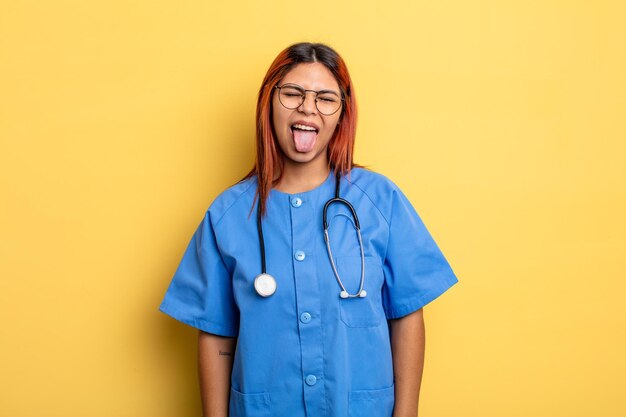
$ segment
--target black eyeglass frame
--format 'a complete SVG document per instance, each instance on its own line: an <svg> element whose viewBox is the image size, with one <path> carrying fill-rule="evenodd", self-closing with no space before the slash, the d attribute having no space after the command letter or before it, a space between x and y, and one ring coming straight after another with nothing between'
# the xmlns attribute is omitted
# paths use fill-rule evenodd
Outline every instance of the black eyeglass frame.
<svg viewBox="0 0 626 417"><path fill-rule="evenodd" d="M309 92L315 93L315 107L322 115L326 116L330 116L336 113L343 107L343 103L345 99L342 91L339 97L336 92L332 90L318 90L320 91L306 89L296 84L287 83L280 86L276 84L274 88L279 91L279 101L283 107L291 110L296 109L304 104L306 97L306 93ZM336 96L340 99L340 104L337 109L333 112L328 114L321 111L318 106L318 95L321 93L330 93ZM280 92L283 87L290 87L294 88L298 90L302 93L301 98L302 96L301 102L298 106L294 107L289 107L284 104L281 99Z"/></svg>

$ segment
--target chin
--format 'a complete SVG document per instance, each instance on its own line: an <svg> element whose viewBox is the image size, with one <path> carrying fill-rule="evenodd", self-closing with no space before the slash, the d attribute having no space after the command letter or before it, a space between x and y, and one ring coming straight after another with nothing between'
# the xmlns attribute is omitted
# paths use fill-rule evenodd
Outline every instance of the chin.
<svg viewBox="0 0 626 417"><path fill-rule="evenodd" d="M321 156L318 150L314 149L310 151L304 153L294 150L285 156L292 161L298 163L306 164L307 163L312 162Z"/></svg>
<svg viewBox="0 0 626 417"><path fill-rule="evenodd" d="M313 156L311 156L299 154L294 156L288 157L291 161L302 164L305 164L311 162L315 159Z"/></svg>

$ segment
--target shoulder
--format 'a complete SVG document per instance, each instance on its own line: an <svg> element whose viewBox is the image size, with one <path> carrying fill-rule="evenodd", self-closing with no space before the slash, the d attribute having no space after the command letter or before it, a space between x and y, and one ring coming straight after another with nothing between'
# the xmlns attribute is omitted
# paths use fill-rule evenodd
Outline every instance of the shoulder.
<svg viewBox="0 0 626 417"><path fill-rule="evenodd" d="M350 173L346 178L352 188L366 196L384 217L388 220L392 210L393 201L399 197L403 197L402 192L396 184L383 174L363 168L353 168Z"/></svg>
<svg viewBox="0 0 626 417"><path fill-rule="evenodd" d="M348 182L363 190L363 192L375 194L376 193L393 191L398 189L397 185L384 175L380 173L364 168L356 167L358 168L353 168L347 178Z"/></svg>
<svg viewBox="0 0 626 417"><path fill-rule="evenodd" d="M257 181L255 175L237 183L229 187L217 196L208 209L208 213L214 224L219 223L222 218L229 213L234 211L239 212L243 209L246 210L246 214L250 210L255 194Z"/></svg>

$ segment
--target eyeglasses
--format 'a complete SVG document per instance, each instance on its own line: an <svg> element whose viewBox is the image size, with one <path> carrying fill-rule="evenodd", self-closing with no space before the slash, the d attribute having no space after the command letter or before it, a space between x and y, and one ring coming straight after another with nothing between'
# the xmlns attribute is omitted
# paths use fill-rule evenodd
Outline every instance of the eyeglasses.
<svg viewBox="0 0 626 417"><path fill-rule="evenodd" d="M295 109L301 106L305 100L307 92L315 93L315 104L318 111L323 115L329 116L337 112L341 107L344 98L339 96L337 93L331 90L322 90L318 91L312 90L307 90L296 84L285 84L281 86L276 85L275 88L279 90L279 101L286 109Z"/></svg>

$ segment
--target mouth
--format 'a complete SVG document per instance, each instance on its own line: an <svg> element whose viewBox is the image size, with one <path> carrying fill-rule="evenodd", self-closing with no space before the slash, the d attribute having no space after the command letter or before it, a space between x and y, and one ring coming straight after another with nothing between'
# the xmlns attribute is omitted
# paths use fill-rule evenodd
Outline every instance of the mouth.
<svg viewBox="0 0 626 417"><path fill-rule="evenodd" d="M298 122L291 125L291 129L293 136L295 147L298 152L304 152L302 153L310 152L314 148L319 130L314 124L301 122Z"/></svg>
<svg viewBox="0 0 626 417"><path fill-rule="evenodd" d="M309 131L313 131L317 133L319 132L319 128L314 124L310 123L299 122L297 122L291 125L291 129L292 131L296 130Z"/></svg>

